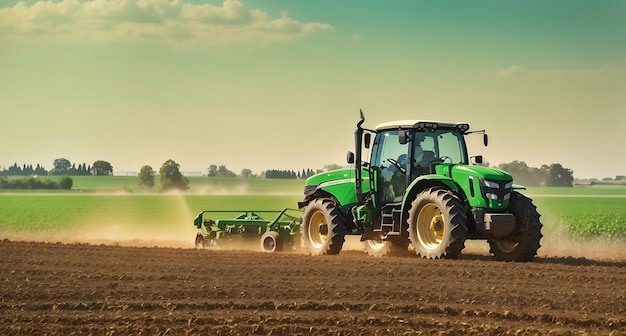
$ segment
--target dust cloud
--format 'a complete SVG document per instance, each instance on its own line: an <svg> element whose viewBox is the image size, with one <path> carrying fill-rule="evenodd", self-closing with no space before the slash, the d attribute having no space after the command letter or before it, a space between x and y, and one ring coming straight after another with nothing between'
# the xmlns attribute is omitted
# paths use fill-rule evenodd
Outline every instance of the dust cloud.
<svg viewBox="0 0 626 336"><path fill-rule="evenodd" d="M130 223L87 223L69 230L64 230L52 232L42 232L38 233L32 232L14 234L3 234L4 238L15 241L29 241L74 244L74 243L114 245L117 246L150 247L191 248L195 247L194 242L196 230L191 224L193 219L178 223L174 223L166 228L150 229L141 228L134 226Z"/></svg>
<svg viewBox="0 0 626 336"><path fill-rule="evenodd" d="M199 195L225 195L229 196L234 195L246 195L250 194L249 190L249 186L246 184L241 184L233 188L216 187L209 185L203 186L192 192L192 194Z"/></svg>
<svg viewBox="0 0 626 336"><path fill-rule="evenodd" d="M275 191L255 190L250 188L249 184L240 184L228 187L220 186L205 185L190 191L187 195L216 196L246 196L250 195L261 196L302 196L302 192L298 191L295 192L291 190Z"/></svg>
<svg viewBox="0 0 626 336"><path fill-rule="evenodd" d="M15 241L27 241L97 244L137 247L195 248L196 229L191 223L193 219L174 224L166 229L154 230L144 230L122 223L111 223L107 225L98 224L97 226L89 225L65 232L43 233L34 233L14 235L4 235L4 238ZM560 236L553 233L547 233L542 240L537 257L542 258L567 257L599 260L622 261L626 260L626 244L603 238L582 241L570 238L566 235ZM236 250L261 251L259 239L235 239L227 241L218 241L217 245L206 248L218 250ZM489 255L489 244L483 240L467 240L463 254ZM343 247L343 251L364 251L362 243L359 236L347 236ZM307 254L306 250L302 248L292 251L285 245L285 251Z"/></svg>
<svg viewBox="0 0 626 336"><path fill-rule="evenodd" d="M196 228L192 225L193 221L193 216L182 195L178 197L170 197L173 201L169 204L177 219L164 225L160 223L153 226L145 223L140 225L137 223L117 221L109 221L94 215L93 219L82 221L73 225L68 229L58 229L40 232L21 232L15 233L7 232L3 233L3 238L16 241L34 241L38 242L100 244L121 246L188 248L195 247ZM109 196L132 197L127 193L105 193ZM105 209L98 209L106 213L115 213L118 209ZM176 195L168 194L170 196Z"/></svg>
<svg viewBox="0 0 626 336"><path fill-rule="evenodd" d="M586 238L574 237L565 229L560 226L552 230L544 230L544 236L541 242L542 247L538 251L539 257L565 257L582 258L598 260L607 260L622 261L626 260L626 243L622 240L617 240L602 236L591 238Z"/></svg>
<svg viewBox="0 0 626 336"><path fill-rule="evenodd" d="M107 222L102 220L82 223L66 230L55 230L43 232L2 232L2 238L17 241L25 241L96 244L141 247L195 248L195 238L198 230L192 225L194 217L183 196L168 194L172 199L172 210L175 220L164 225L160 222L154 225L123 222ZM578 238L573 236L568 232L566 223L552 221L552 225L544 226L540 249L536 255L540 258L564 257L619 261L626 261L626 242L605 237L587 238ZM253 237L246 239L234 239L226 241L219 240L216 246L207 247L211 249L242 250L261 251L259 237ZM489 255L489 244L483 240L466 240L464 254ZM365 251L358 235L351 235L346 237L343 247L343 251ZM293 249L285 243L285 250L300 253L307 253L304 248ZM220 189L207 189L200 192L207 193L221 193ZM243 185L238 191L242 193L247 192L247 186ZM232 194L234 190L230 189L227 194Z"/></svg>

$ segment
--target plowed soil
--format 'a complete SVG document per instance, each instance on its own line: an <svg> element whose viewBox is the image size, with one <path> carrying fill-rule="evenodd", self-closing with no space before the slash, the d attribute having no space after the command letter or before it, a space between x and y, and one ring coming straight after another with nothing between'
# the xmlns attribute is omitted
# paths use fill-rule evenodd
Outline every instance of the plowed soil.
<svg viewBox="0 0 626 336"><path fill-rule="evenodd" d="M345 335L626 335L626 261L593 260L582 258L542 257L531 263L508 263L492 261L487 255L469 254L458 260L422 260L415 256L374 258L357 251L345 251L336 256L313 257L297 253L265 253L242 250L199 250L188 248L161 248L4 241L0 241L0 335Z"/></svg>

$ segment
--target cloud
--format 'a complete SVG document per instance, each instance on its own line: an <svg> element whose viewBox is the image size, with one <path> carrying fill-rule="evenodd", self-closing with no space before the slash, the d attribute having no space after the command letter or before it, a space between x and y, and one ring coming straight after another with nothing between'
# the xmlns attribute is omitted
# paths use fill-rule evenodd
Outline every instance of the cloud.
<svg viewBox="0 0 626 336"><path fill-rule="evenodd" d="M498 77L503 78L511 77L525 70L525 69L520 66L516 65L513 65L509 67L498 72Z"/></svg>
<svg viewBox="0 0 626 336"><path fill-rule="evenodd" d="M615 61L606 63L598 66L583 68L561 69L537 70L537 72L551 77L560 78L601 78L620 77L623 79L626 72L626 59L620 59Z"/></svg>
<svg viewBox="0 0 626 336"><path fill-rule="evenodd" d="M125 42L145 41L161 43L176 47L207 47L234 44L263 44L300 38L319 31L330 29L330 25L317 22L301 22L292 18L285 12L278 18L271 18L268 13L260 9L250 9L238 0L224 0L220 6L208 4L198 5L180 0L94 0L88 1L64 0L60 2L39 1L31 6L21 2L12 7L0 8L0 41L5 40L36 39L48 41L76 41Z"/></svg>
<svg viewBox="0 0 626 336"><path fill-rule="evenodd" d="M608 62L594 67L580 68L555 68L549 69L543 68L525 68L518 65L513 65L496 73L499 78L509 78L524 73L530 76L539 76L543 78L559 78L564 79L587 78L605 78L623 76L626 74L626 59L619 59L612 62Z"/></svg>
<svg viewBox="0 0 626 336"><path fill-rule="evenodd" d="M354 40L362 40L362 36L358 34L354 34L350 36L352 37L351 38Z"/></svg>

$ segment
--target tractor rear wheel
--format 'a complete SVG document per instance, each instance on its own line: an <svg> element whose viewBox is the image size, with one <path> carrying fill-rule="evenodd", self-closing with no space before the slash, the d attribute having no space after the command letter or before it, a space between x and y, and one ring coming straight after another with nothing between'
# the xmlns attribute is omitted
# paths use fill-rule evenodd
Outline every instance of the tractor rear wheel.
<svg viewBox="0 0 626 336"><path fill-rule="evenodd" d="M261 248L263 252L279 252L283 250L283 242L282 238L278 232L272 231L266 231L261 237L260 242Z"/></svg>
<svg viewBox="0 0 626 336"><path fill-rule="evenodd" d="M332 199L326 198L312 200L306 207L303 213L301 231L302 229L302 237L304 245L310 254L315 256L322 255L332 255L337 254L341 251L345 238L345 227L339 216L335 203Z"/></svg>
<svg viewBox="0 0 626 336"><path fill-rule="evenodd" d="M377 257L388 256L403 256L408 254L408 241L403 242L391 241L383 241L378 234L376 239L368 240L364 241L363 243L365 251L371 256Z"/></svg>
<svg viewBox="0 0 626 336"><path fill-rule="evenodd" d="M531 199L518 192L513 191L511 195L509 210L515 217L518 228L518 233L508 240L499 240L489 239L490 251L494 256L496 260L528 262L533 260L540 246L540 241L542 237L541 229L543 225L540 221L540 215L537 210Z"/></svg>
<svg viewBox="0 0 626 336"><path fill-rule="evenodd" d="M408 223L409 237L417 254L427 259L448 258L455 258L459 256L464 246L467 231L466 222L467 218L462 204L457 196L449 190L437 188L431 188L421 192L412 203L409 212Z"/></svg>

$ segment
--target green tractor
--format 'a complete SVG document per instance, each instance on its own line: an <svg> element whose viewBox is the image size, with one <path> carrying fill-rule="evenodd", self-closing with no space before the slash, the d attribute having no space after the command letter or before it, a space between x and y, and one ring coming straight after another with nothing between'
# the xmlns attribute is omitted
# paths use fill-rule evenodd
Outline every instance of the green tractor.
<svg viewBox="0 0 626 336"><path fill-rule="evenodd" d="M348 152L348 163L355 167L320 173L307 179L304 190L304 199L298 206L304 208L301 227L303 244L311 255L339 254L347 234L360 235L367 253L374 256L407 254L411 245L419 256L429 259L458 257L464 248L466 239L486 239L495 259L506 261L533 261L542 239L540 216L531 200L517 191L525 188L514 184L510 173L481 166L483 156L468 157L465 136L474 133L482 133L485 147L488 141L485 131L470 131L468 123L454 123L408 120L385 123L371 129L363 128L364 118L362 110L355 134L355 153ZM363 161L363 150L369 151L369 161Z"/></svg>

